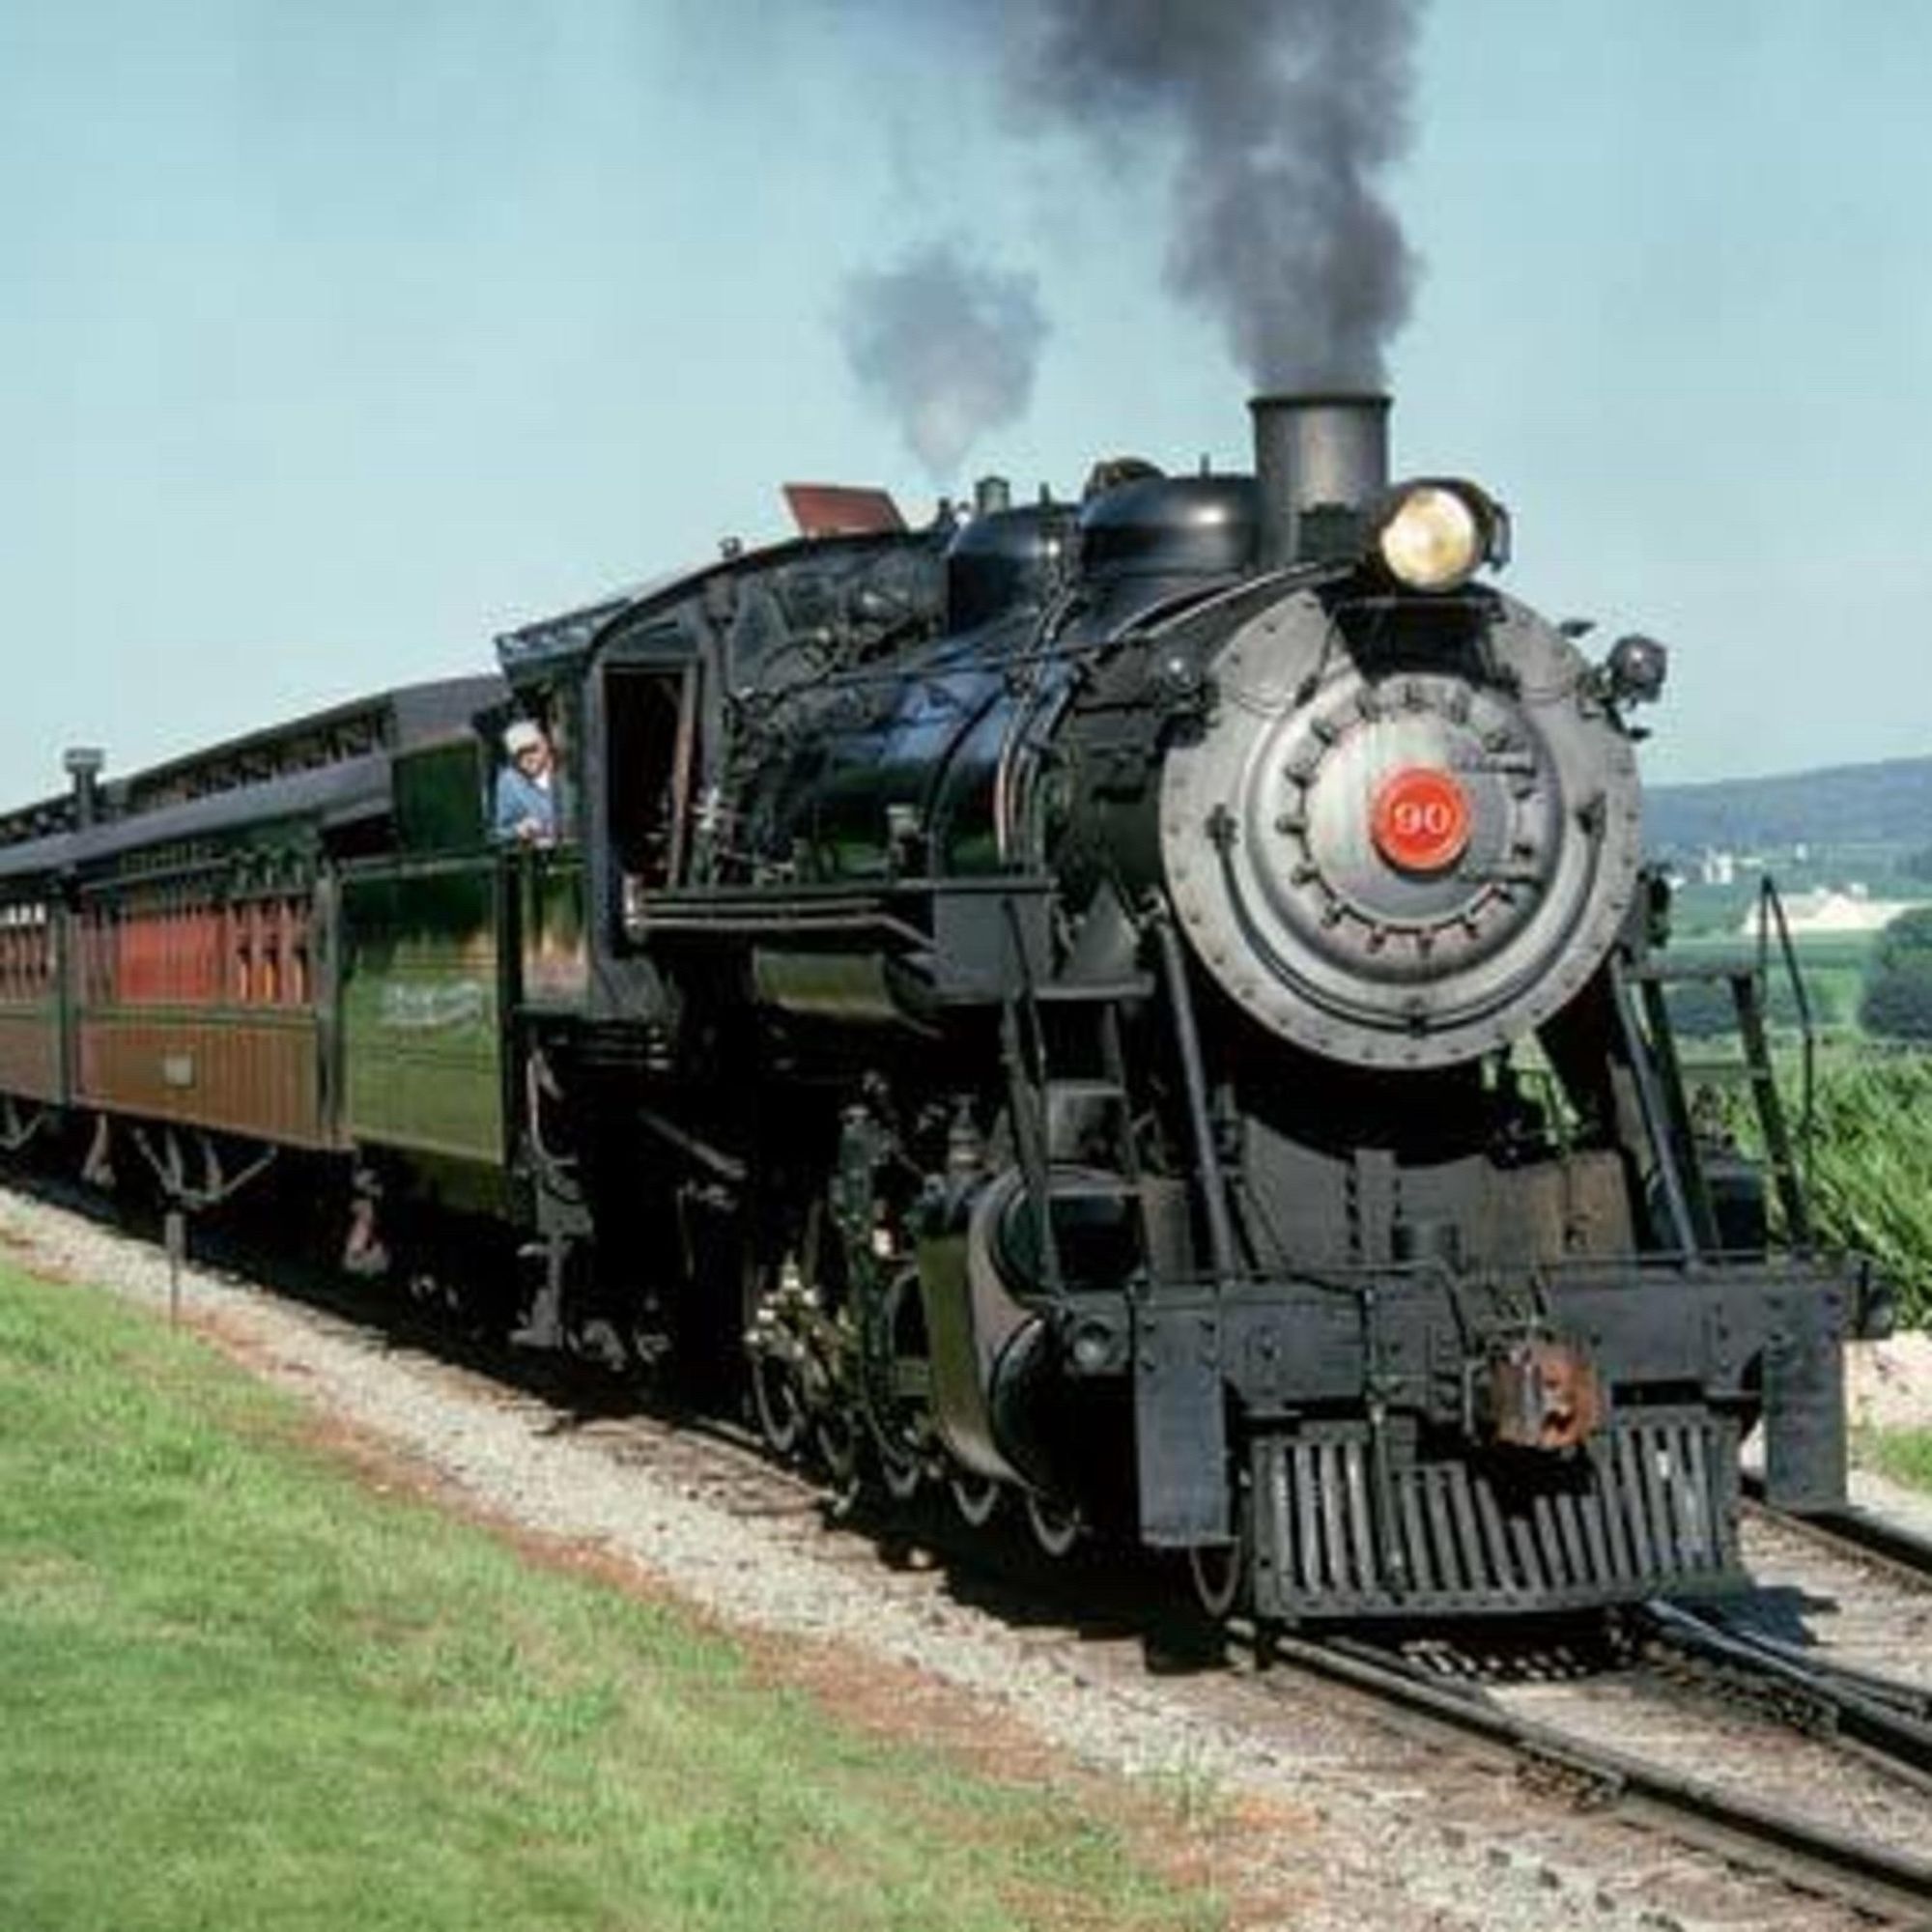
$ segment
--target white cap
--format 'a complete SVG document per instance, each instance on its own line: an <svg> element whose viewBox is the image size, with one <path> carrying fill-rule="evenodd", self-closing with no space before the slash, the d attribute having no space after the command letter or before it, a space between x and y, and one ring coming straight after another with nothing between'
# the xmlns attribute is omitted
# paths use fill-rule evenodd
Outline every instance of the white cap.
<svg viewBox="0 0 1932 1932"><path fill-rule="evenodd" d="M544 733L539 725L531 720L521 718L512 722L502 732L502 742L506 752L513 757L526 751L541 748L545 743Z"/></svg>

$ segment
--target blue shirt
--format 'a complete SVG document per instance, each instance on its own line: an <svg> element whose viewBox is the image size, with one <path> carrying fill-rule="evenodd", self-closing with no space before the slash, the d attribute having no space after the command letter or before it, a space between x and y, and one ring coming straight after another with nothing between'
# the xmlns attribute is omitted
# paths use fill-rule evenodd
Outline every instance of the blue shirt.
<svg viewBox="0 0 1932 1932"><path fill-rule="evenodd" d="M537 783L512 763L498 770L496 781L492 831L498 839L516 841L522 835L520 829L526 821L533 821L537 829L533 838L546 842L555 838L558 828L558 778L553 768L548 787Z"/></svg>

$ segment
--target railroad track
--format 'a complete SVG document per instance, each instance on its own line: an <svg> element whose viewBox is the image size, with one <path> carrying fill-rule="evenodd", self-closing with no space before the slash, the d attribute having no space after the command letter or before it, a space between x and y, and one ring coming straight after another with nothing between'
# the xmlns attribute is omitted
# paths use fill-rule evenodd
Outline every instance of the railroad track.
<svg viewBox="0 0 1932 1932"><path fill-rule="evenodd" d="M758 1516L837 1564L878 1575L877 1588L895 1597L940 1597L966 1576L976 1605L1031 1629L1036 1644L1064 1629L1092 1667L1098 1630L1109 1634L1113 1670L1224 1669L1263 1701L1293 1700L1311 1676L1432 1731L1490 1749L1548 1804L1614 1816L1803 1901L1831 1900L1852 1923L1932 1924L1932 1863L1914 1847L1932 1842L1932 1689L1859 1665L1807 1659L1801 1647L1734 1621L1660 1603L1567 1640L1556 1667L1515 1685L1487 1684L1481 1660L1457 1676L1441 1648L1427 1664L1346 1635L1324 1639L1236 1630L1233 1647L1164 1605L1149 1608L1146 1563L1050 1565L1016 1531L1005 1540L966 1535L936 1496L907 1505L868 1496L838 1516L838 1535L824 1536L825 1492L798 1468L774 1464L752 1432L712 1421L696 1435L647 1417L601 1424L615 1450L668 1467L735 1516ZM1775 1765L1780 1789L1804 1782L1838 1795L1823 1808L1777 1803L1750 1789ZM1637 1680L1648 1725L1631 1723L1629 1686ZM1682 1734L1669 1751L1654 1747L1658 1719ZM1932 1572L1916 1579L1932 1616ZM1724 1766L1721 1776L1686 1768L1685 1759Z"/></svg>
<svg viewBox="0 0 1932 1932"><path fill-rule="evenodd" d="M1879 1844L1752 1798L1730 1783L1692 1774L1589 1735L1576 1724L1540 1719L1481 1685L1441 1675L1397 1655L1345 1639L1318 1640L1280 1636L1269 1647L1272 1664L1347 1688L1427 1726L1479 1743L1512 1759L1525 1782L1586 1810L1615 1809L1640 1825L1784 1883L1800 1894L1824 1897L1889 1924L1923 1925L1932 1918L1932 1863L1893 1846Z"/></svg>
<svg viewBox="0 0 1932 1932"><path fill-rule="evenodd" d="M1762 1480L1747 1473L1745 1479L1747 1519L1776 1524L1794 1535L1843 1557L1878 1567L1905 1580L1932 1588L1932 1539L1855 1506L1818 1516L1801 1517L1771 1509L1763 1500Z"/></svg>
<svg viewBox="0 0 1932 1932"><path fill-rule="evenodd" d="M1507 1753L1532 1781L1626 1815L1892 1923L1932 1924L1932 1545L1863 1511L1818 1520L1786 1517L1752 1503L1745 1527L1758 1589L1735 1601L1696 1606L1653 1603L1622 1617L1614 1631L1570 1631L1526 1646L1504 1635L1381 1648L1358 1639L1277 1638L1272 1653L1289 1669L1349 1686L1413 1718Z"/></svg>
<svg viewBox="0 0 1932 1932"><path fill-rule="evenodd" d="M1605 1813L1642 1828L1655 1845L1689 1849L1715 1872L1749 1872L1758 1893L1834 1906L1833 1922L1932 1923L1932 1867L1916 1848L1932 1841L1923 1755L1900 1763L1884 1739L1858 1735L1872 1704L1903 1733L1927 1722L1932 1688L1901 1681L1859 1659L1822 1674L1778 1652L1776 1632L1752 1634L1745 1655L1695 1656L1702 1635L1662 1608L1632 1623L1614 1656L1581 1651L1539 1683L1485 1683L1479 1662L1461 1680L1443 1665L1344 1638L1273 1637L1226 1667L1223 1642L1161 1627L1169 1611L1147 1607L1148 1567L1091 1560L1050 1565L1016 1532L1004 1545L966 1538L937 1496L911 1505L865 1501L827 1538L825 1491L804 1472L773 1463L748 1430L626 1407L631 1393L610 1379L526 1358L510 1361L514 1381L483 1380L507 1365L495 1351L467 1348L449 1367L474 1379L481 1399L528 1409L534 1426L592 1442L618 1463L647 1463L654 1475L839 1568L864 1572L868 1593L939 1606L960 1597L1007 1623L1034 1653L1064 1643L1085 1672L1123 1683L1190 1662L1187 1686L1217 1722L1264 1724L1264 1708L1302 1700L1317 1680L1358 1716L1363 1697L1419 1737L1402 1776L1426 1779L1446 1805L1467 1790L1469 1752L1489 1753L1505 1792L1523 1782L1544 1794L1532 1829L1562 1831L1565 1816ZM1802 1546L1819 1553L1795 1589L1804 1599L1849 1598L1872 1573L1870 1553L1811 1540ZM1865 1795L1824 1814L1764 1794L1777 1765L1821 1788L1843 1781L1846 1747L1857 1746ZM1932 1618L1924 1565L1893 1577L1897 1596ZM1665 1750L1643 1726L1605 1721L1636 1707L1684 1733ZM390 1308L378 1346L422 1342L424 1324ZM354 1323L358 1296L336 1296L333 1313ZM1784 1537L1787 1525L1762 1517L1754 1533ZM1759 1608L1774 1625L1780 1610L1776 1587ZM1813 1678L1833 1678L1838 1702L1822 1699ZM1504 1829L1533 1830L1503 1802ZM1439 1756L1449 1737L1463 1748L1460 1760ZM1759 1667L1767 1655L1797 1675Z"/></svg>

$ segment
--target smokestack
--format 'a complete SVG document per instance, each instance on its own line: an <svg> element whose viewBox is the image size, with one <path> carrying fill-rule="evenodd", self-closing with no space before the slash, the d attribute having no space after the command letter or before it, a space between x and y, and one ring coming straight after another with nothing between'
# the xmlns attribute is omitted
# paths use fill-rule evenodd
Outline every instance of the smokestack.
<svg viewBox="0 0 1932 1932"><path fill-rule="evenodd" d="M1264 570L1353 553L1359 544L1364 513L1387 487L1387 395L1368 392L1260 395L1251 401L1262 523L1259 560Z"/></svg>
<svg viewBox="0 0 1932 1932"><path fill-rule="evenodd" d="M98 748L74 747L63 753L63 768L72 781L76 830L85 831L95 824L98 814L98 779L104 763L104 753Z"/></svg>

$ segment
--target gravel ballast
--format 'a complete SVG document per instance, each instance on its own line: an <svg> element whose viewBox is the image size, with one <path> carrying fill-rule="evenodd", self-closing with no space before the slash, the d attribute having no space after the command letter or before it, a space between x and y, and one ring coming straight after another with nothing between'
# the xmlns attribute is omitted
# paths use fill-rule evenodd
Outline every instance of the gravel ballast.
<svg viewBox="0 0 1932 1932"><path fill-rule="evenodd" d="M182 1314L332 1422L365 1434L430 1475L467 1507L515 1528L587 1546L731 1628L836 1647L863 1673L867 1659L933 1680L1089 1767L1203 1794L1255 1821L1242 1850L1241 1926L1536 1929L1566 1920L1606 1927L1843 1923L1840 1913L1786 1896L1776 1912L1727 1898L1696 1859L1609 1820L1578 1820L1554 1804L1539 1806L1491 1772L1435 1790L1421 1748L1331 1705L1284 1710L1264 1735L1235 1706L1216 1672L1161 1679L1126 1662L1121 1647L1054 1641L955 1599L939 1573L913 1580L876 1555L853 1557L851 1536L812 1541L729 1511L632 1445L620 1462L594 1430L574 1430L554 1407L301 1304L192 1266L181 1278ZM0 1191L0 1237L29 1267L99 1286L155 1308L169 1300L168 1266L155 1250L42 1203ZM1282 1916L1255 1915L1272 1880Z"/></svg>

